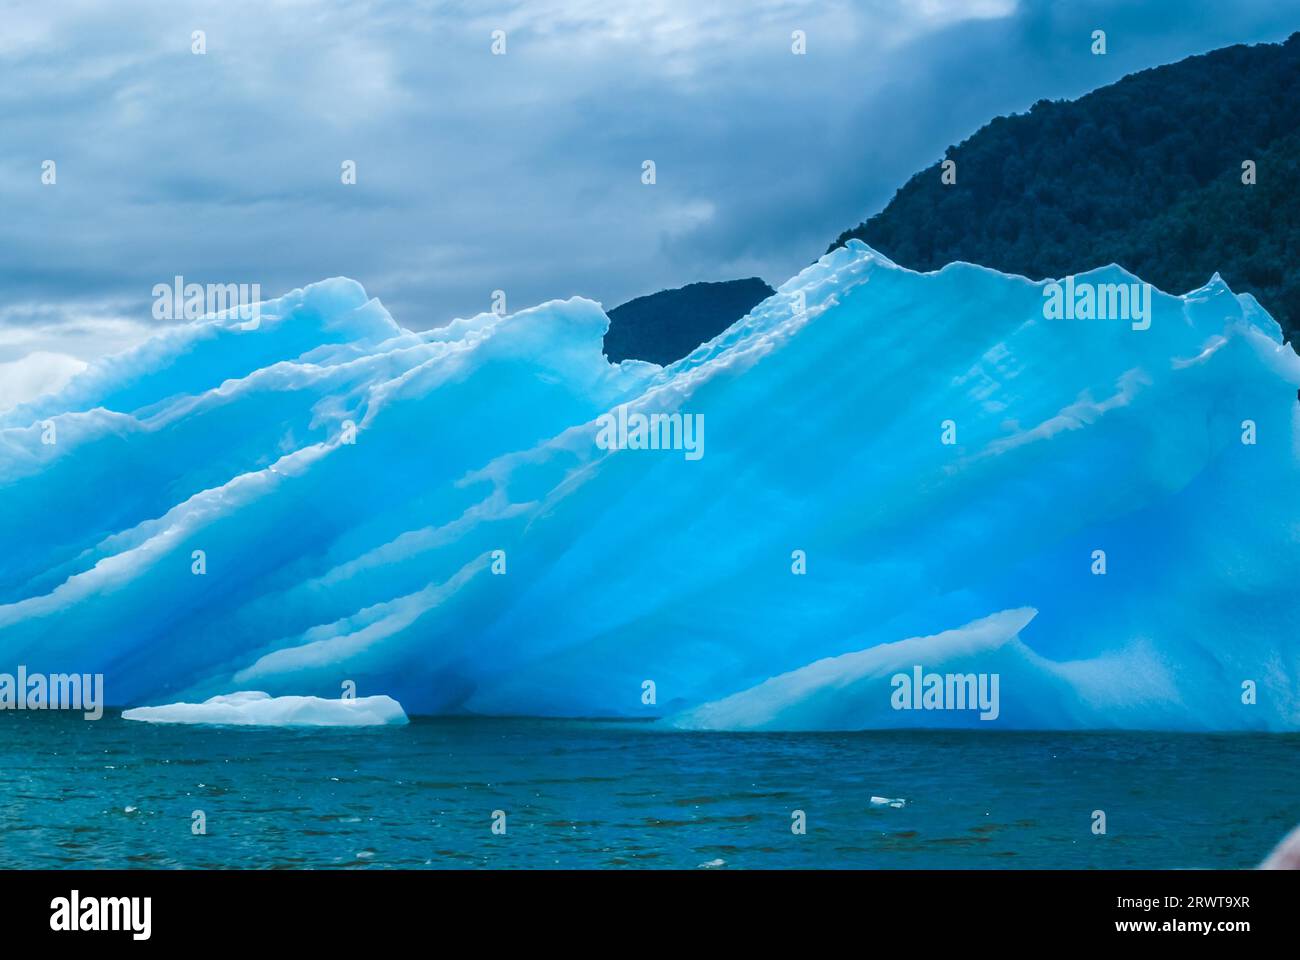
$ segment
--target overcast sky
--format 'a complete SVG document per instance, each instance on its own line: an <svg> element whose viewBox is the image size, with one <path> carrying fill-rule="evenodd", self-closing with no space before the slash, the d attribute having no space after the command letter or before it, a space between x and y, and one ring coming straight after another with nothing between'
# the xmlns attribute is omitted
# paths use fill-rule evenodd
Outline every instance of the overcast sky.
<svg viewBox="0 0 1300 960"><path fill-rule="evenodd" d="M260 283L266 297L339 273L358 279L407 327L424 328L490 308L492 290L505 289L510 311L547 299L582 294L612 307L634 296L699 280L758 275L776 285L819 255L837 234L878 210L906 178L997 114L1027 109L1038 98L1074 97L1138 69L1237 42L1278 41L1300 26L1300 3L1277 0L1034 3L1014 0L731 0L546 0L446 3L397 2L5 0L0 34L0 379L37 376L128 342L150 327L151 287L180 273L188 282ZM1090 33L1099 27L1108 33L1108 55L1090 55ZM48 369L11 363L36 349L50 356ZM41 185L42 161L57 162L57 185ZM339 182L344 160L357 162L357 185ZM793 30L806 32L807 55L791 54ZM493 30L506 31L506 55L491 54ZM641 184L642 161L657 165L657 184ZM206 55L191 53L194 30L206 32Z"/></svg>

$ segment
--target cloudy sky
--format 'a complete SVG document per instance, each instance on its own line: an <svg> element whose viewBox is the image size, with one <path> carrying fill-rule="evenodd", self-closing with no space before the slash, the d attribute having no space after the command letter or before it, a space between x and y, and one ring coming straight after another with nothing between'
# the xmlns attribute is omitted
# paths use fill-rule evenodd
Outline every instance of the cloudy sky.
<svg viewBox="0 0 1300 960"><path fill-rule="evenodd" d="M1300 0L1122 2L999 0L731 0L392 2L6 0L0 39L0 392L30 392L18 381L58 376L83 359L130 342L150 328L151 287L178 274L190 282L260 283L266 297L339 273L360 280L405 325L420 329L489 308L493 289L505 289L511 311L548 298L586 295L611 307L634 296L698 280L760 275L775 285L818 256L837 234L879 209L906 178L997 114L1025 109L1039 98L1074 97L1132 71L1232 43L1282 39L1300 26ZM1107 30L1109 54L1090 55L1090 32ZM357 162L357 185L339 182L344 160ZM41 184L42 161L57 162L57 184ZM506 31L506 55L491 54L493 30ZM793 30L806 33L807 55L791 54ZM657 183L641 184L642 161L656 162ZM194 30L206 31L206 55L191 52Z"/></svg>

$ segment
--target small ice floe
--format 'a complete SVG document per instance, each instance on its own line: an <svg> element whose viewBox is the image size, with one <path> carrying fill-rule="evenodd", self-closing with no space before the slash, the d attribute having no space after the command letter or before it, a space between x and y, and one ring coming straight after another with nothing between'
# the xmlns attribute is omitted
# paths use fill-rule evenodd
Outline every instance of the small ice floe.
<svg viewBox="0 0 1300 960"><path fill-rule="evenodd" d="M721 867L725 865L725 860L721 859L716 859L705 862L698 865L698 868L703 869L713 869Z"/></svg>
<svg viewBox="0 0 1300 960"><path fill-rule="evenodd" d="M232 694L216 696L201 703L176 703L159 706L134 708L123 711L122 719L156 723L241 725L256 726L369 726L406 724L408 719L399 703L390 697L383 695L346 699L327 699L311 696L287 696L273 697L262 691L242 691Z"/></svg>
<svg viewBox="0 0 1300 960"><path fill-rule="evenodd" d="M124 813L130 814L136 812L138 808L135 806L126 806L124 809Z"/></svg>
<svg viewBox="0 0 1300 960"><path fill-rule="evenodd" d="M894 808L902 808L905 804L905 799L901 798L889 798L877 796L871 796L870 801L871 807L882 807L886 806Z"/></svg>

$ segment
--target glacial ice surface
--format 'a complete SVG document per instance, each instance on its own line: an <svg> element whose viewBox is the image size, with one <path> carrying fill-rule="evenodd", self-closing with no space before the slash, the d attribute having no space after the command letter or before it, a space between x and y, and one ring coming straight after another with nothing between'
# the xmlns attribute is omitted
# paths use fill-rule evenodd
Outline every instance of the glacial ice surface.
<svg viewBox="0 0 1300 960"><path fill-rule="evenodd" d="M367 726L406 724L408 720L400 705L390 697L382 695L347 699L327 699L311 696L287 696L273 697L262 691L241 691L233 694L214 696L201 703L180 703L134 708L123 711L123 719L155 723L275 726Z"/></svg>
<svg viewBox="0 0 1300 960"><path fill-rule="evenodd" d="M671 718L671 725L692 729L857 730L890 726L893 712L891 678L900 673L910 678L917 664L928 674L930 664L941 663L946 674L999 674L997 711L988 710L990 721L1001 718L1000 693L1003 679L1014 687L1023 682L1043 692L1056 665L1040 662L1016 638L1037 612L1029 608L1003 612L934 636L913 638L820 660L715 702L705 704ZM972 716L935 709L907 718L916 726L949 727L970 723ZM890 798L871 798L885 804L894 802Z"/></svg>
<svg viewBox="0 0 1300 960"><path fill-rule="evenodd" d="M606 315L590 300L556 301L503 317L488 313L424 333L405 330L353 280L329 279L264 304L255 330L218 317L166 329L139 347L96 363L55 392L0 413L0 662L46 672L103 672L108 702L132 707L256 688L275 696L337 697L342 683L396 698L412 713L662 716L679 726L907 727L937 716L889 709L889 670L860 671L906 637L906 658L928 670L1002 671L1000 726L1291 730L1300 726L1300 525L1296 507L1299 360L1264 310L1217 279L1181 297L1155 292L1149 330L1121 320L1045 320L1042 284L962 263L919 275L854 242L810 266L717 338L668 368L601 356ZM623 404L634 412L703 414L706 454L598 447L598 417ZM1027 608L1038 614L1011 634L970 632L974 624ZM1133 282L1116 266L1079 276L1079 281ZM980 725L975 715L951 713L948 725ZM793 551L805 551L806 574L792 573ZM1106 574L1093 574L1096 550L1105 551Z"/></svg>

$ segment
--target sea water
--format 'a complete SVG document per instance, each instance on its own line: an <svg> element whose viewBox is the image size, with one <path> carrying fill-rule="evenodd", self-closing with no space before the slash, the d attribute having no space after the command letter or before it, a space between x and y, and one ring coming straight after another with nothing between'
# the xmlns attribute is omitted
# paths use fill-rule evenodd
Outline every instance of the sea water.
<svg viewBox="0 0 1300 960"><path fill-rule="evenodd" d="M938 731L850 733L692 733L627 721L413 718L409 726L372 729L255 729L130 723L111 710L97 723L58 713L0 715L0 867L293 868L1099 868L1241 868L1255 866L1300 818L1300 796L1294 790L1300 735ZM873 804L873 796L904 800L902 807ZM799 810L807 832L795 833Z"/></svg>

